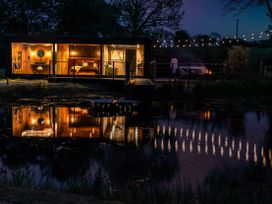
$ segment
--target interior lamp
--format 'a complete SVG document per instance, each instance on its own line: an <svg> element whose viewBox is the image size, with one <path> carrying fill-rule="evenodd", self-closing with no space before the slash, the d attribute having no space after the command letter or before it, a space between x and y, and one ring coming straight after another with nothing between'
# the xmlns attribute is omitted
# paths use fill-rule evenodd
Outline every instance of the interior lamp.
<svg viewBox="0 0 272 204"><path fill-rule="evenodd" d="M77 54L76 51L71 51L71 55L74 56Z"/></svg>
<svg viewBox="0 0 272 204"><path fill-rule="evenodd" d="M33 57L34 57L36 53L33 51L32 50L30 54L32 58Z"/></svg>
<svg viewBox="0 0 272 204"><path fill-rule="evenodd" d="M47 51L46 54L47 57L50 57L51 56L51 52L49 51Z"/></svg>

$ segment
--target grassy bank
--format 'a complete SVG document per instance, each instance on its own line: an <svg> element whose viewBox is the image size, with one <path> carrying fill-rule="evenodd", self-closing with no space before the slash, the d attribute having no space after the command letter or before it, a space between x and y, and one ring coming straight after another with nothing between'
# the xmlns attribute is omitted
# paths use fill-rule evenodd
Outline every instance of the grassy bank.
<svg viewBox="0 0 272 204"><path fill-rule="evenodd" d="M184 100L185 98L189 98L195 100L201 100L222 99L233 100L243 102L252 102L255 100L262 101L270 105L272 101L272 96L271 92L272 88L272 81L268 80L250 81L240 81L234 80L236 81L191 81L190 83L182 82L161 83L156 85L155 92L154 100Z"/></svg>
<svg viewBox="0 0 272 204"><path fill-rule="evenodd" d="M21 102L25 99L29 102L51 102L51 101L55 102L72 103L70 102L79 103L86 99L90 99L96 97L108 97L123 96L124 94L113 88L97 84L89 84L67 83L49 83L45 80L23 80L18 79L14 80L9 80L8 85L6 80L0 80L0 99L1 103Z"/></svg>
<svg viewBox="0 0 272 204"><path fill-rule="evenodd" d="M165 182L160 183L149 179L140 179L136 180L131 179L131 183L125 183L120 185L116 185L110 181L108 176L100 170L93 180L86 177L69 180L63 185L57 185L49 179L43 178L43 180L38 180L30 170L14 170L9 178L1 176L0 184L0 201L3 200L15 202L21 199L22 203L63 203L68 201L74 202L77 198L79 203L102 203L102 200L120 201L126 203L187 203L191 204L226 203L235 203L239 204L246 203L271 203L272 199L271 191L272 185L270 177L272 171L268 168L261 168L257 167L252 169L239 170L235 169L216 169L205 179L204 183L196 187L192 187L186 178L180 178L171 183Z"/></svg>
<svg viewBox="0 0 272 204"><path fill-rule="evenodd" d="M37 204L53 204L51 203L65 204L69 203L70 204L111 204L118 203L120 202L109 201L105 201L101 200L91 197L73 194L69 194L65 193L51 191L45 190L38 190L18 187L6 185L0 185L0 203L7 204L19 203L24 204L30 204L28 203Z"/></svg>
<svg viewBox="0 0 272 204"><path fill-rule="evenodd" d="M253 80L245 81L231 80L227 81L192 81L189 83L185 81L169 82L157 83L155 86L155 91L153 97L153 101L183 101L188 99L193 100L221 100L231 102L237 102L240 104L251 104L260 103L264 105L272 105L272 96L271 92L272 88L272 80ZM30 101L37 102L60 102L77 103L84 102L84 100L96 97L126 97L126 91L104 85L96 84L62 83L49 83L45 80L23 80L18 79L14 80L10 80L8 85L5 80L0 80L0 101L3 103Z"/></svg>

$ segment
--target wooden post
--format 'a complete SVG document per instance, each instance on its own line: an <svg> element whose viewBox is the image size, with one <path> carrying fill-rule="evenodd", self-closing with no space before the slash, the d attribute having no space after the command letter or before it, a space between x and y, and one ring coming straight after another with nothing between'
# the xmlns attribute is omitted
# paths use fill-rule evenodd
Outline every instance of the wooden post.
<svg viewBox="0 0 272 204"><path fill-rule="evenodd" d="M112 64L113 68L112 72L113 70L112 76L114 81L115 73L114 74L115 68L114 61L112 62L113 66Z"/></svg>
<svg viewBox="0 0 272 204"><path fill-rule="evenodd" d="M55 73L56 75L55 71L56 57L56 53L55 48L56 44L54 43L53 42L53 46L52 61L52 70L53 78L55 78ZM50 75L50 70L49 72L49 77Z"/></svg>
<svg viewBox="0 0 272 204"><path fill-rule="evenodd" d="M261 60L260 59L259 66L259 72L261 76L264 76L263 61Z"/></svg>
<svg viewBox="0 0 272 204"><path fill-rule="evenodd" d="M76 71L75 67L76 65L76 61L74 59L74 67L73 80L74 84L75 82L75 77Z"/></svg>
<svg viewBox="0 0 272 204"><path fill-rule="evenodd" d="M126 62L126 66L125 69L126 67L125 80L125 85L127 85L128 81L129 83L130 77L130 64L127 60Z"/></svg>
<svg viewBox="0 0 272 204"><path fill-rule="evenodd" d="M188 78L190 81L191 77L191 67L189 63L188 65Z"/></svg>
<svg viewBox="0 0 272 204"><path fill-rule="evenodd" d="M154 62L154 82L153 82L155 85L156 81L156 73L157 71L156 60Z"/></svg>
<svg viewBox="0 0 272 204"><path fill-rule="evenodd" d="M98 72L98 78L101 78L102 74L102 71L104 63L102 60L103 60L103 55L104 53L103 46L104 45L100 44L100 60Z"/></svg>
<svg viewBox="0 0 272 204"><path fill-rule="evenodd" d="M156 60L154 60L150 62L149 67L151 68L150 72L151 71L150 77L151 75L150 79L152 76L152 80L155 85L156 79Z"/></svg>

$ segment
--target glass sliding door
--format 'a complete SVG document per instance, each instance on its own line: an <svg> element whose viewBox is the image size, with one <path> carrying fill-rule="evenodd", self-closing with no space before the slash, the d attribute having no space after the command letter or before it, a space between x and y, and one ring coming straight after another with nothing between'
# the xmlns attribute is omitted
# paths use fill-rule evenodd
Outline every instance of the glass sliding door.
<svg viewBox="0 0 272 204"><path fill-rule="evenodd" d="M114 76L119 77L124 77L126 74L126 65L129 65L129 69L131 74L135 76L143 76L144 74L144 45L124 45L113 44L109 45L103 45L103 59L102 76L107 77L112 77L114 72Z"/></svg>
<svg viewBox="0 0 272 204"><path fill-rule="evenodd" d="M57 44L56 49L55 47L56 57L56 64L55 68L56 72L57 75L61 75L84 76L97 76L99 72L100 66L100 45L96 44Z"/></svg>
<svg viewBox="0 0 272 204"><path fill-rule="evenodd" d="M69 44L55 44L55 74L58 75L68 75L69 72L68 69L69 49Z"/></svg>
<svg viewBox="0 0 272 204"><path fill-rule="evenodd" d="M122 46L118 45L104 45L103 48L103 61L102 76L111 77L112 77L114 73L114 76L125 76L125 50Z"/></svg>

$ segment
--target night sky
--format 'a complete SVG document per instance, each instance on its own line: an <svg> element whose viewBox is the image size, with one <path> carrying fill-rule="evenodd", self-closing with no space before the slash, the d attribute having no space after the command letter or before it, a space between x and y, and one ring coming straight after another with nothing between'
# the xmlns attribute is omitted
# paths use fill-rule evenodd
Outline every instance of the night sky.
<svg viewBox="0 0 272 204"><path fill-rule="evenodd" d="M182 24L183 24L182 29L188 31L190 35L203 34L210 34L211 32L215 32L219 33L223 36L235 36L236 19L239 18L240 22L240 35L247 34L255 33L259 33L267 29L269 24L269 20L265 13L266 13L265 7L255 7L249 8L241 13L237 16L234 15L237 13L230 13L223 15L222 7L222 3L218 2L220 0L184 0L184 7L185 13Z"/></svg>

